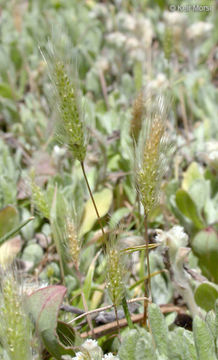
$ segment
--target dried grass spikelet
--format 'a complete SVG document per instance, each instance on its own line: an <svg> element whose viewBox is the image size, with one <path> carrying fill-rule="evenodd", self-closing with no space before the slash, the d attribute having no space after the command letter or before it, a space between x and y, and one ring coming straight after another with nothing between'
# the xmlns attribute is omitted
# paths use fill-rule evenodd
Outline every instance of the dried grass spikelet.
<svg viewBox="0 0 218 360"><path fill-rule="evenodd" d="M69 253L71 260L72 260L75 267L78 271L79 265L80 249L80 245L77 230L73 221L68 218L66 222L67 241L68 245Z"/></svg>
<svg viewBox="0 0 218 360"><path fill-rule="evenodd" d="M167 108L164 102L164 98L162 96L158 96L147 103L147 108L146 117L140 136L139 142L136 151L137 164L136 175L137 186L142 204L144 208L145 216L148 217L151 212L156 206L158 204L160 191L160 184L164 171L166 168L166 163L168 150L171 146L167 140L166 133L166 124Z"/></svg>
<svg viewBox="0 0 218 360"><path fill-rule="evenodd" d="M114 305L118 306L121 302L125 292L124 279L125 275L125 268L124 264L123 257L119 248L115 243L115 239L113 239L107 243L107 248L106 246L107 254L107 286L109 293L109 294Z"/></svg>
<svg viewBox="0 0 218 360"><path fill-rule="evenodd" d="M34 170L33 172L32 170L30 175L31 181L30 179L31 183L32 198L32 202L34 206L39 212L41 214L46 218L49 219L50 215L50 211L49 208L45 195L42 190L36 183L34 178L35 178Z"/></svg>
<svg viewBox="0 0 218 360"><path fill-rule="evenodd" d="M61 118L61 122L58 130L58 135L64 143L68 146L69 150L73 153L74 157L82 163L84 159L86 154L85 131L82 113L79 103L79 99L78 90L76 89L76 85L71 82L69 78L66 70L65 65L62 61L58 60L52 67L52 77L53 77L58 100L59 114Z"/></svg>
<svg viewBox="0 0 218 360"><path fill-rule="evenodd" d="M144 110L144 98L142 90L138 93L138 94L134 101L132 110L131 127L131 133L135 141L137 142L142 125Z"/></svg>
<svg viewBox="0 0 218 360"><path fill-rule="evenodd" d="M1 287L0 298L0 311L1 315L0 328L0 341L10 360L16 360L20 359L24 360L28 360L32 359L31 340L31 330L30 321L28 317L23 308L23 301L21 292L11 269L1 269L0 280Z"/></svg>

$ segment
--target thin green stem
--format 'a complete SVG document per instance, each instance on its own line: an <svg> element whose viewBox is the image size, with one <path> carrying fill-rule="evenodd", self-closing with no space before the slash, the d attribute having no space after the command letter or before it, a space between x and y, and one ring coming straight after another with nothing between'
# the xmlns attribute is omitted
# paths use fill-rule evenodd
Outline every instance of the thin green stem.
<svg viewBox="0 0 218 360"><path fill-rule="evenodd" d="M115 315L117 324L118 336L119 341L121 342L120 331L120 326L118 317L117 306L114 304Z"/></svg>
<svg viewBox="0 0 218 360"><path fill-rule="evenodd" d="M92 334L93 338L96 338L93 325L92 322L92 320L89 314L87 302L85 296L83 289L82 278L82 276L80 272L78 267L76 267L76 273L79 280L81 291L82 300L84 308L86 315L87 321Z"/></svg>
<svg viewBox="0 0 218 360"><path fill-rule="evenodd" d="M151 296L151 278L150 269L149 250L149 245L148 230L148 226L147 217L145 214L144 219L144 224L145 236L146 252L147 270L147 278L145 281L145 297L149 298L150 300ZM145 326L147 322L147 311L148 303L145 299L144 301L144 316L143 321Z"/></svg>
<svg viewBox="0 0 218 360"><path fill-rule="evenodd" d="M52 218L50 222L52 232L54 241L59 258L60 270L61 280L64 285L65 285L65 275L63 261L63 256L61 246L61 235L60 230L57 223L56 218Z"/></svg>
<svg viewBox="0 0 218 360"><path fill-rule="evenodd" d="M122 305L124 312L128 325L130 329L134 329L134 327L133 322L132 322L130 313L128 307L127 302L125 297L123 297L122 301Z"/></svg>
<svg viewBox="0 0 218 360"><path fill-rule="evenodd" d="M101 220L101 218L98 211L93 195L90 187L86 173L84 166L84 164L85 163L81 162L81 166L85 180L90 196L96 213L98 219L99 225L101 229L103 236L104 238L105 236L105 234Z"/></svg>

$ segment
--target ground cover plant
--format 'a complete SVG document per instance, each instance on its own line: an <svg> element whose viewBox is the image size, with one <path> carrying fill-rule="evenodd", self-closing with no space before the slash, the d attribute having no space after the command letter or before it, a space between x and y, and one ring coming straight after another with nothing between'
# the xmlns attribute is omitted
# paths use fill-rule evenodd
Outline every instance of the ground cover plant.
<svg viewBox="0 0 218 360"><path fill-rule="evenodd" d="M212 360L218 357L218 161L218 128L216 115L217 79L217 11L215 2L205 0L204 11L171 11L176 5L171 1L81 1L53 0L36 2L20 0L1 3L0 76L0 283L0 358L10 360L39 359L92 360L111 359L131 360L138 359L187 359Z"/></svg>

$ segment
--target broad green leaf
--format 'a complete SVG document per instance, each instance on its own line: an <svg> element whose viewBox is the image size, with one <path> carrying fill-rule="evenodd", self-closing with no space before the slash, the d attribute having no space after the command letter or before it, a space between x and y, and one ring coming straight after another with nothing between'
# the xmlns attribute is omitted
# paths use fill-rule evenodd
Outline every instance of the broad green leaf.
<svg viewBox="0 0 218 360"><path fill-rule="evenodd" d="M13 261L16 256L19 252L21 248L21 238L18 236L3 243L0 247L0 265L3 266L9 266Z"/></svg>
<svg viewBox="0 0 218 360"><path fill-rule="evenodd" d="M213 309L214 309L215 303L215 302L218 298L218 288L215 284L207 282L200 284L195 291L194 297L197 304L199 306L205 310L205 311L209 311Z"/></svg>
<svg viewBox="0 0 218 360"><path fill-rule="evenodd" d="M75 332L73 328L68 324L61 321L58 321L57 323L57 327L56 331L59 339L62 344L67 347L71 347L74 345L75 337Z"/></svg>
<svg viewBox="0 0 218 360"><path fill-rule="evenodd" d="M217 358L215 352L215 346L213 337L210 330L209 329L207 324L200 317L196 316L194 319L193 323L193 327L194 339L197 352L198 359L201 360L216 360Z"/></svg>
<svg viewBox="0 0 218 360"><path fill-rule="evenodd" d="M190 219L189 219L185 216L184 215L178 208L177 204L176 203L176 197L177 196L173 195L171 197L170 195L169 204L170 208L173 213L177 218L181 224L185 229L187 232L191 232L193 227L193 225Z"/></svg>
<svg viewBox="0 0 218 360"><path fill-rule="evenodd" d="M218 349L218 298L215 305L215 327L216 341L217 351Z"/></svg>
<svg viewBox="0 0 218 360"><path fill-rule="evenodd" d="M205 319L208 326L214 339L215 342L216 340L216 323L215 325L216 318L215 314L214 309L215 311L215 305L213 309L213 310L209 311L206 316L206 319Z"/></svg>
<svg viewBox="0 0 218 360"><path fill-rule="evenodd" d="M55 359L61 360L61 356L67 354L74 356L74 351L71 344L70 347L68 342L66 347L66 340L62 343L57 333L63 332L67 331L68 335L70 330L70 340L72 344L72 339L73 329L68 326L70 325L57 324L57 319L60 306L63 300L63 298L66 292L66 288L63 286L54 285L56 286L49 286L38 290L33 293L27 297L26 302L27 307L28 311L31 315L36 325L36 330L42 340L45 347L51 355L55 357Z"/></svg>
<svg viewBox="0 0 218 360"><path fill-rule="evenodd" d="M50 213L50 222L52 234L56 248L59 258L61 274L62 282L66 274L72 274L72 270L68 267L66 259L65 243L66 239L65 221L68 215L67 212L67 208L65 200L61 193L59 192L56 186L54 190L52 188L50 196L53 196L51 208Z"/></svg>
<svg viewBox="0 0 218 360"><path fill-rule="evenodd" d="M176 193L176 203L178 208L185 216L191 220L198 229L202 229L204 226L204 224L198 212L197 208L195 204L190 196L185 190L179 189Z"/></svg>
<svg viewBox="0 0 218 360"><path fill-rule="evenodd" d="M32 262L35 265L39 264L39 263L42 259L43 255L43 251L40 245L35 243L36 244L31 244L26 246L23 252L22 257L23 260Z"/></svg>
<svg viewBox="0 0 218 360"><path fill-rule="evenodd" d="M156 347L160 354L166 357L168 356L168 329L163 315L161 312L160 307L155 304L149 304L148 309L148 314L152 335L153 336Z"/></svg>
<svg viewBox="0 0 218 360"><path fill-rule="evenodd" d="M100 253L99 251L92 261L90 266L89 267L88 272L85 279L83 289L84 294L86 301L88 301L90 296L92 284L93 277L95 269L95 263L97 258ZM83 305L82 298L79 305L79 307Z"/></svg>
<svg viewBox="0 0 218 360"><path fill-rule="evenodd" d="M190 355L190 359L195 360L197 360L197 355L195 345L194 343L193 332L186 330L185 329L183 334L184 338L184 341L185 339Z"/></svg>
<svg viewBox="0 0 218 360"><path fill-rule="evenodd" d="M157 356L155 352L155 347L154 349L152 338L150 334L146 331L144 331L142 335L141 333L136 344L135 353L135 359L138 360L157 360Z"/></svg>
<svg viewBox="0 0 218 360"><path fill-rule="evenodd" d="M176 328L174 331L170 332L169 349L169 359L172 360L176 359L179 360L186 360L188 359L193 360L197 360L197 356L194 344L193 337L191 338L188 334L189 332L183 328Z"/></svg>
<svg viewBox="0 0 218 360"><path fill-rule="evenodd" d="M112 190L111 190L107 188L101 191L96 193L93 195L100 217L102 217L106 215L111 207L113 196ZM91 199L89 199L85 205L82 224L80 230L80 237L81 237L91 230L95 223L97 219L97 216Z"/></svg>
<svg viewBox="0 0 218 360"><path fill-rule="evenodd" d="M135 288L137 286L143 283L148 279L148 275L147 275L142 278L139 279L141 280L136 281L134 284L129 287L129 290L131 290ZM156 271L151 273L150 275L150 279L151 278L164 272L166 272L168 271L164 269L162 270Z"/></svg>
<svg viewBox="0 0 218 360"><path fill-rule="evenodd" d="M203 274L209 279L218 284L218 273L217 269L218 259L218 236L216 232L212 227L208 227L208 228L201 231L196 234L192 240L191 245L193 252L197 256L199 261L199 265L201 269Z"/></svg>
<svg viewBox="0 0 218 360"><path fill-rule="evenodd" d="M199 215L200 214L204 207L207 201L210 197L210 186L209 181L203 180L205 179L198 179L192 183L188 191L189 194L196 205L198 210ZM201 196L198 195L201 194Z"/></svg>
<svg viewBox="0 0 218 360"><path fill-rule="evenodd" d="M9 232L13 229L17 227L19 223L19 217L17 209L13 206L11 204L0 210L0 238L4 236L5 234Z"/></svg>
<svg viewBox="0 0 218 360"><path fill-rule="evenodd" d="M164 9L166 5L166 0L155 0L156 4L157 3L161 10L165 10Z"/></svg>
<svg viewBox="0 0 218 360"><path fill-rule="evenodd" d="M193 162L189 165L188 169L183 173L182 190L183 189L186 191L190 190L189 189L195 181L201 179L205 179L203 178L203 174L201 171L199 165L195 162Z"/></svg>
<svg viewBox="0 0 218 360"><path fill-rule="evenodd" d="M27 224L35 218L33 217L32 217L28 219L23 222L15 228L10 231L4 235L4 236L0 238L0 244L9 239L17 233Z"/></svg>
<svg viewBox="0 0 218 360"><path fill-rule="evenodd" d="M139 337L138 331L134 329L135 330L130 330L124 337L122 341L122 343L119 349L118 355L120 359L121 360L137 360L135 356L135 350L137 341Z"/></svg>
<svg viewBox="0 0 218 360"><path fill-rule="evenodd" d="M0 86L0 97L11 99L15 98L14 97L14 96L13 92L11 88L8 84L4 83L1 83Z"/></svg>
<svg viewBox="0 0 218 360"><path fill-rule="evenodd" d="M123 208L120 208L113 213L110 219L109 223L109 227L112 229L116 227L119 223L125 216L129 215L130 211L130 209L122 207Z"/></svg>

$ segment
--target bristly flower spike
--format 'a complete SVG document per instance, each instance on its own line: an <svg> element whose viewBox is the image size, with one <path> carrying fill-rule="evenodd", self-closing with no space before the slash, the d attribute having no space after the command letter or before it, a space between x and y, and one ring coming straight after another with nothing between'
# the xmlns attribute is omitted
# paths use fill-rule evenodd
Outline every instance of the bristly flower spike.
<svg viewBox="0 0 218 360"><path fill-rule="evenodd" d="M167 142L166 133L166 123L167 109L164 100L165 100L163 96L154 96L146 105L146 110L145 114L146 116L140 135L136 150L137 165L136 172L136 181L140 199L144 209L145 242L146 244L146 256L147 264L148 282L145 282L145 296L151 297L150 265L149 254L148 222L149 216L158 204L159 200L161 180L163 176L167 163L168 147L170 148ZM144 305L144 325L147 321L147 304L145 300Z"/></svg>
<svg viewBox="0 0 218 360"><path fill-rule="evenodd" d="M137 160L136 179L142 205L143 205L146 218L148 218L152 210L158 205L160 190L160 183L166 167L168 148L172 147L167 143L166 128L166 123L167 109L162 96L158 96L151 104L147 103L147 108L148 106L145 122L142 129L136 153Z"/></svg>
<svg viewBox="0 0 218 360"><path fill-rule="evenodd" d="M78 95L76 87L69 79L63 61L57 61L53 67L53 73L54 81L58 97L59 107L59 111L61 118L63 127L60 127L61 134L65 143L73 154L75 158L82 162L83 162L86 154L85 135L85 131L84 124L78 98Z"/></svg>
<svg viewBox="0 0 218 360"><path fill-rule="evenodd" d="M137 142L140 132L142 126L144 111L144 104L143 91L141 90L136 97L134 101L132 109L131 128L131 135L132 135L134 140Z"/></svg>
<svg viewBox="0 0 218 360"><path fill-rule="evenodd" d="M0 294L0 311L1 315L0 328L0 339L3 346L8 356L11 360L15 360L19 359L28 360L32 359L31 339L32 341L30 320L25 312L23 308L22 294L21 293L18 285L11 269L2 269L1 267L0 280L1 289Z"/></svg>
<svg viewBox="0 0 218 360"><path fill-rule="evenodd" d="M31 170L30 177L31 184L32 198L32 202L34 206L38 211L40 214L41 215L48 219L50 218L50 211L46 197L44 193L40 187L36 184L35 179L35 175L34 170Z"/></svg>
<svg viewBox="0 0 218 360"><path fill-rule="evenodd" d="M66 230L67 240L69 252L70 257L73 262L73 264L78 271L79 267L80 247L79 239L76 227L73 221L68 218L66 224Z"/></svg>
<svg viewBox="0 0 218 360"><path fill-rule="evenodd" d="M84 120L80 102L80 96L77 84L77 76L75 71L74 77L70 79L67 69L67 64L58 53L57 48L55 48L51 42L48 42L48 51L44 53L41 51L44 61L48 64L49 75L53 85L55 102L54 106L57 107L58 113L58 121L56 134L58 141L67 146L72 153L74 157L82 163L84 161L86 153L86 141Z"/></svg>
<svg viewBox="0 0 218 360"><path fill-rule="evenodd" d="M120 304L125 293L124 279L125 275L125 270L122 257L121 252L119 248L115 243L115 239L112 239L112 240L108 242L106 247L107 255L107 286L109 293L109 294L114 305L117 306Z"/></svg>
<svg viewBox="0 0 218 360"><path fill-rule="evenodd" d="M64 62L58 58L57 54L55 54L55 50L50 43L50 50L46 60L44 55L42 54L45 60L48 64L50 72L50 76L54 86L56 93L60 118L57 134L62 143L68 146L74 157L79 160L92 202L95 209L100 227L104 237L104 231L99 214L98 210L95 203L85 170L84 161L86 154L87 147L86 130L79 99L79 95L75 79L73 82L69 79Z"/></svg>

